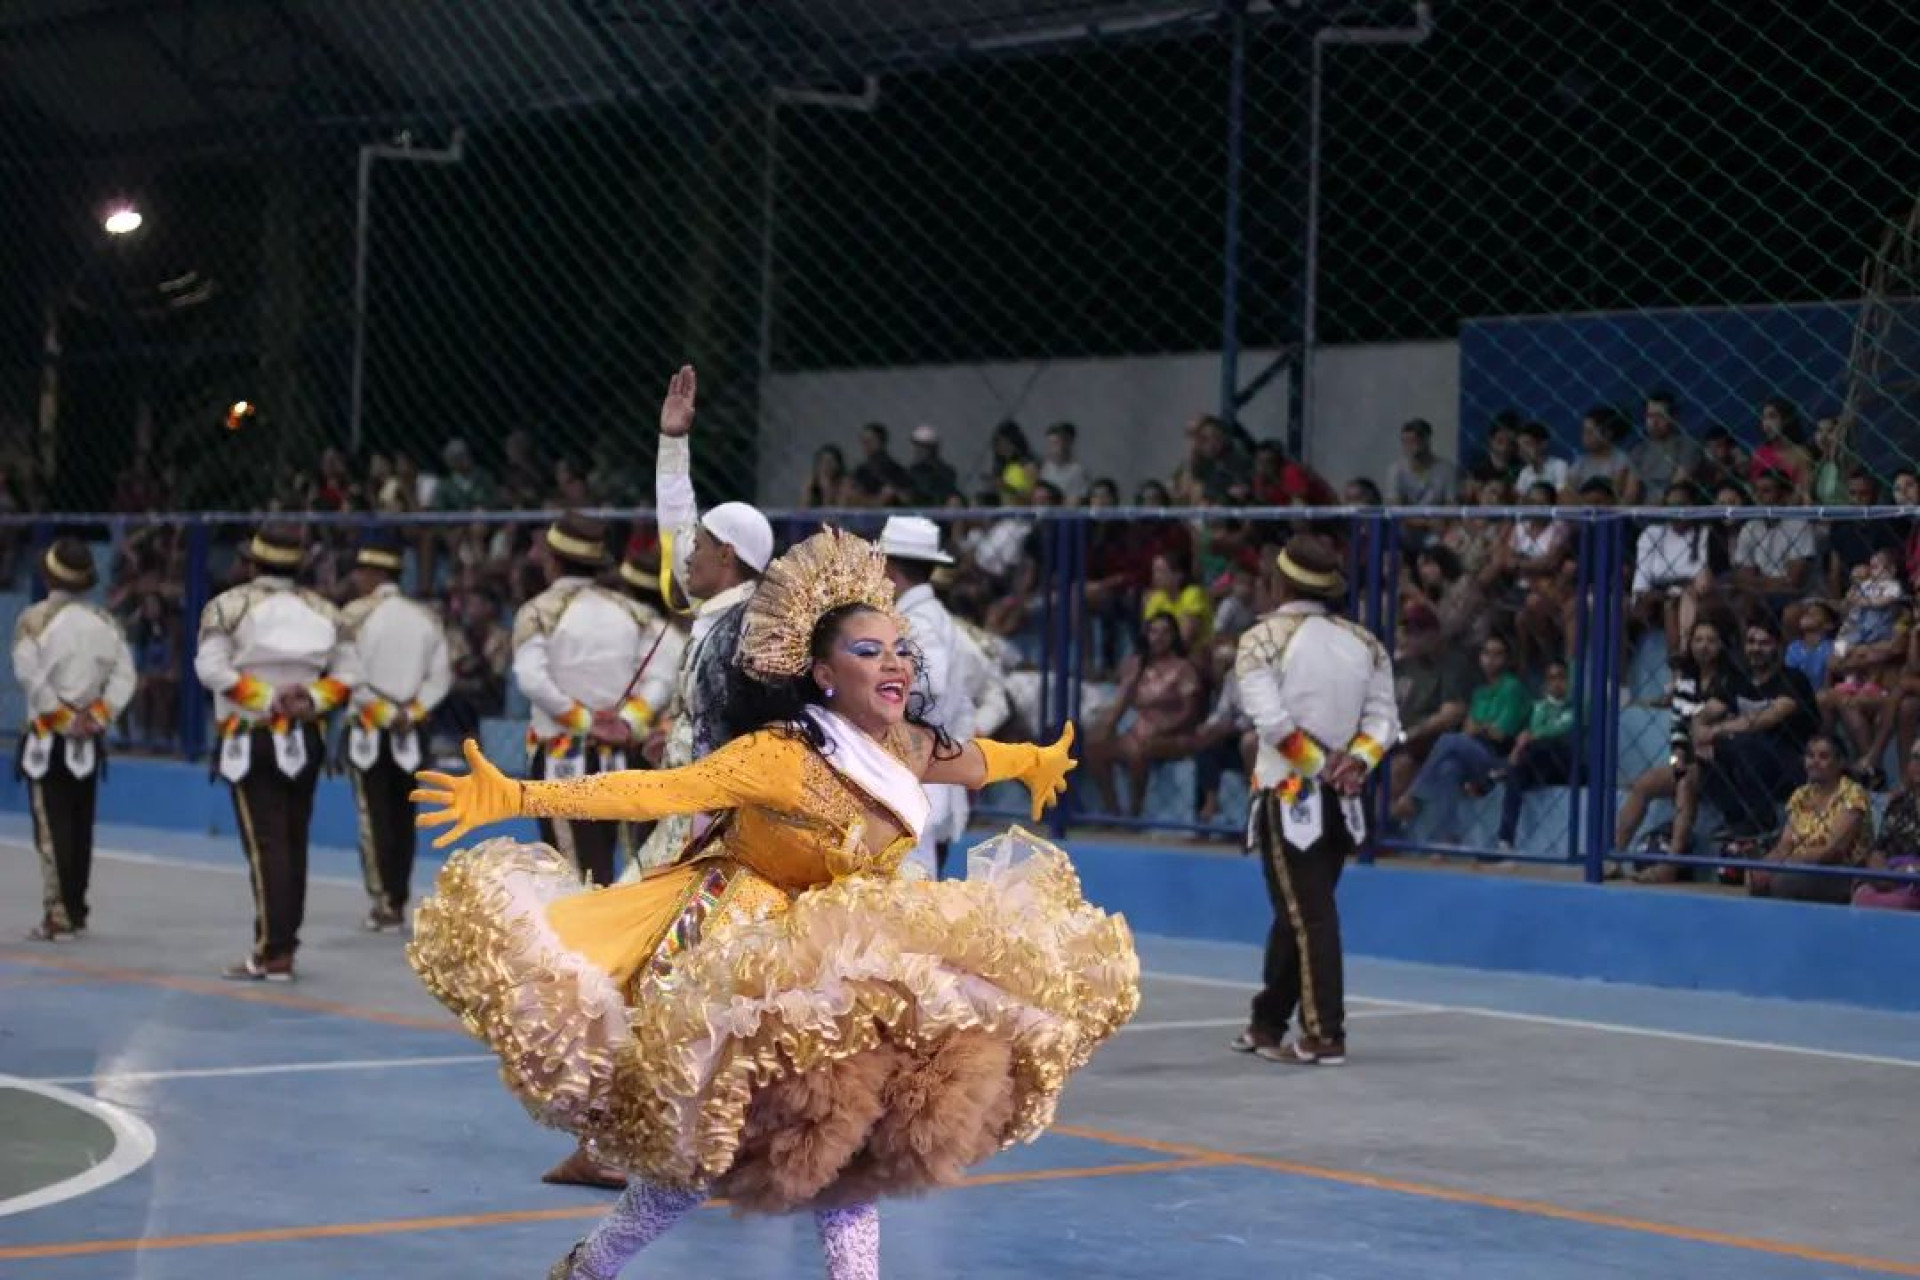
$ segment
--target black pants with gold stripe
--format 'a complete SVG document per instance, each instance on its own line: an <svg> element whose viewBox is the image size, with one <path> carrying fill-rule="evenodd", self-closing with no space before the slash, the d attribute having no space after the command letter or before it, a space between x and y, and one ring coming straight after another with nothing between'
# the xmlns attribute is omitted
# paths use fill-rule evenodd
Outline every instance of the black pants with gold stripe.
<svg viewBox="0 0 1920 1280"><path fill-rule="evenodd" d="M1261 792L1252 800L1250 843L1260 857L1274 914L1265 952L1262 990L1253 998L1250 1023L1256 1038L1276 1042L1283 1039L1297 1007L1305 1035L1316 1041L1335 1044L1344 1042L1344 990L1342 944L1335 892L1345 862L1355 847L1336 796L1324 792L1310 802L1323 804L1322 832L1312 845L1303 849L1285 840L1282 824L1283 803L1274 792Z"/></svg>
<svg viewBox="0 0 1920 1280"><path fill-rule="evenodd" d="M378 754L372 766L364 770L349 766L358 814L358 843L365 887L372 903L397 913L403 911L410 897L410 884L416 852L415 808L408 796L416 785L412 773L393 762L388 737L382 730Z"/></svg>
<svg viewBox="0 0 1920 1280"><path fill-rule="evenodd" d="M601 821L581 821L542 818L537 821L541 838L569 859L584 878L597 885L613 885L619 876L618 857L627 823ZM620 770L628 767L625 749L604 752L590 744L586 747L585 772L591 774ZM546 750L536 750L530 763L530 776L537 781L547 778L550 758Z"/></svg>
<svg viewBox="0 0 1920 1280"><path fill-rule="evenodd" d="M44 919L61 929L80 929L86 926L100 755L96 749L95 765L84 778L75 778L66 764L66 739L53 739L49 764L43 779L27 779L35 843L42 867Z"/></svg>
<svg viewBox="0 0 1920 1280"><path fill-rule="evenodd" d="M240 836L249 865L255 906L254 958L261 962L292 958L298 947L307 886L309 833L315 795L323 763L323 745L319 728L310 724L302 727L306 738L306 764L291 778L277 764L273 734L265 728L253 730L249 771L231 790Z"/></svg>

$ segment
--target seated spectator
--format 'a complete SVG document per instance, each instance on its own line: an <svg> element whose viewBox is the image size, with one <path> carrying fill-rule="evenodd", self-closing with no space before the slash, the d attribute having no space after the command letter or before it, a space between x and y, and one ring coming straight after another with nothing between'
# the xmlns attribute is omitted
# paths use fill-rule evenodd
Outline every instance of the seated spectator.
<svg viewBox="0 0 1920 1280"><path fill-rule="evenodd" d="M135 666L137 683L130 717L136 743L160 749L173 742L176 731L179 697L181 624L178 610L159 592L142 593L127 635Z"/></svg>
<svg viewBox="0 0 1920 1280"><path fill-rule="evenodd" d="M1513 486L1515 494L1524 497L1537 486L1545 484L1556 496L1567 483L1569 465L1565 460L1551 456L1551 432L1542 422L1529 421L1520 428L1517 443L1522 465Z"/></svg>
<svg viewBox="0 0 1920 1280"><path fill-rule="evenodd" d="M1819 731L1820 715L1812 687L1801 673L1783 665L1780 631L1769 619L1756 619L1743 630L1746 667L1729 688L1732 704L1718 705L1718 714L1694 734L1695 753L1704 770L1703 796L1718 808L1731 832L1745 837L1770 833L1778 817L1778 805L1803 779L1800 766L1808 741Z"/></svg>
<svg viewBox="0 0 1920 1280"><path fill-rule="evenodd" d="M825 444L815 451L811 472L803 490L801 505L803 509L831 508L845 505L843 492L848 482L843 452L837 445Z"/></svg>
<svg viewBox="0 0 1920 1280"><path fill-rule="evenodd" d="M1785 398L1773 397L1764 402L1760 414L1761 445L1753 452L1748 464L1748 477L1754 485L1757 500L1762 505L1778 505L1806 503L1812 482L1813 460L1804 445L1804 426L1797 407ZM1770 503L1759 496L1759 481L1770 471L1786 478L1785 493L1780 502Z"/></svg>
<svg viewBox="0 0 1920 1280"><path fill-rule="evenodd" d="M1874 519L1859 520L1833 520L1828 527L1825 565L1826 593L1836 599L1844 597L1853 579L1854 570L1870 561L1876 551L1890 549L1896 553L1896 579L1905 577L1899 570L1905 555L1903 532L1892 522ZM1879 506L1884 497L1877 478L1863 470L1856 469L1846 480L1846 498L1851 505L1864 508Z"/></svg>
<svg viewBox="0 0 1920 1280"><path fill-rule="evenodd" d="M1744 499L1749 493L1749 457L1738 445L1729 429L1716 423L1708 429L1703 438L1703 453L1695 483L1701 491L1716 494L1730 487L1740 492Z"/></svg>
<svg viewBox="0 0 1920 1280"><path fill-rule="evenodd" d="M1244 564L1235 564L1225 576L1214 609L1211 633L1216 639L1228 640L1235 639L1257 621L1259 614L1256 604L1257 575Z"/></svg>
<svg viewBox="0 0 1920 1280"><path fill-rule="evenodd" d="M1393 805L1393 818L1407 824L1423 811L1436 814L1431 830L1443 843L1458 840L1459 800L1464 795L1483 794L1490 775L1508 758L1518 737L1528 724L1531 699L1524 685L1511 669L1509 645L1502 635L1490 635L1478 650L1482 682L1471 695L1467 717L1460 731L1443 734L1420 769L1409 791Z"/></svg>
<svg viewBox="0 0 1920 1280"><path fill-rule="evenodd" d="M1905 594L1899 581L1897 555L1892 549L1882 549L1855 571L1831 653L1832 686L1819 689L1821 709L1830 717L1837 717L1845 729L1850 745L1858 752L1856 774L1870 790L1879 791L1886 783L1880 764L1897 722L1896 701L1907 651Z"/></svg>
<svg viewBox="0 0 1920 1280"><path fill-rule="evenodd" d="M1497 413L1489 425L1485 450L1468 467L1466 477L1478 490L1495 481L1510 488L1519 477L1523 463L1518 447L1519 415L1509 408ZM1481 505L1496 505L1480 497Z"/></svg>
<svg viewBox="0 0 1920 1280"><path fill-rule="evenodd" d="M1003 488L1009 468L1017 467L1027 470L1037 479L1038 467L1023 429L1017 421L1007 418L997 425L990 441L990 458L984 473L977 478L974 488L998 491Z"/></svg>
<svg viewBox="0 0 1920 1280"><path fill-rule="evenodd" d="M1252 505L1267 507L1307 506L1312 507L1337 505L1339 500L1331 485L1314 470L1287 455L1284 447L1277 441L1268 440L1258 443L1253 454Z"/></svg>
<svg viewBox="0 0 1920 1280"><path fill-rule="evenodd" d="M1527 728L1517 736L1501 778L1504 784L1500 823L1497 840L1501 853L1512 852L1517 840L1517 830L1525 793L1531 789L1565 784L1572 778L1574 710L1569 700L1569 674L1566 662L1556 661L1547 664L1541 695L1532 702Z"/></svg>
<svg viewBox="0 0 1920 1280"><path fill-rule="evenodd" d="M1381 489L1370 479L1364 476L1352 478L1345 487L1342 500L1347 506L1376 509L1385 505Z"/></svg>
<svg viewBox="0 0 1920 1280"><path fill-rule="evenodd" d="M1796 616L1797 634L1788 644L1784 660L1787 666L1805 676L1817 695L1827 687L1830 662L1833 657L1837 624L1832 607L1823 599L1815 597L1802 602Z"/></svg>
<svg viewBox="0 0 1920 1280"><path fill-rule="evenodd" d="M1903 786L1888 802L1880 826L1864 864L1868 870L1920 873L1920 753L1910 752L1903 756ZM1876 881L1865 879L1855 882L1852 899L1854 906L1910 910L1920 910L1920 884L1912 881Z"/></svg>
<svg viewBox="0 0 1920 1280"><path fill-rule="evenodd" d="M1651 801L1670 797L1675 803L1675 817L1664 851L1681 856L1689 853L1701 791L1698 746L1708 726L1734 706L1736 673L1726 661L1721 633L1710 621L1696 621L1687 634L1687 651L1673 659L1667 698L1670 710L1668 762L1650 767L1633 780L1616 820L1615 853L1623 855L1631 850ZM1677 867L1660 863L1645 869L1636 878L1648 883L1670 882L1677 879Z"/></svg>
<svg viewBox="0 0 1920 1280"><path fill-rule="evenodd" d="M1454 464L1432 452L1432 425L1424 419L1414 418L1405 423L1400 430L1401 457L1389 468L1385 490L1388 501L1395 506L1445 506L1455 501L1456 477Z"/></svg>
<svg viewBox="0 0 1920 1280"><path fill-rule="evenodd" d="M1186 655L1186 647L1174 619L1165 613L1149 616L1144 626L1139 653L1130 655L1122 665L1119 689L1089 734L1085 761L1106 813L1120 813L1114 790L1113 768L1116 762L1123 764L1130 780L1130 815L1136 817L1143 813L1148 773L1153 761L1181 758L1202 706L1203 686L1200 674ZM1135 716L1124 732L1118 726L1128 710Z"/></svg>
<svg viewBox="0 0 1920 1280"><path fill-rule="evenodd" d="M1048 428L1046 435L1046 459L1041 468L1041 479L1055 487L1061 493L1066 505L1081 505L1088 496L1089 480L1084 465L1074 458L1078 429L1072 421L1060 421Z"/></svg>
<svg viewBox="0 0 1920 1280"><path fill-rule="evenodd" d="M1445 642L1437 616L1431 607L1412 602L1401 609L1395 658L1396 698L1403 730L1402 745L1388 756L1390 798L1397 802L1410 788L1418 770L1442 736L1459 728L1465 721L1473 683L1473 670L1465 652Z"/></svg>
<svg viewBox="0 0 1920 1280"><path fill-rule="evenodd" d="M1651 524L1638 536L1630 594L1630 620L1640 629L1662 627L1670 657L1681 650L1680 638L1691 630L1697 597L1686 590L1703 579L1711 580L1709 530L1699 521L1677 519ZM1686 482L1670 485L1664 493L1665 506L1681 508L1697 505L1697 497Z"/></svg>
<svg viewBox="0 0 1920 1280"><path fill-rule="evenodd" d="M1475 651L1491 629L1491 612L1476 580L1464 572L1461 562L1449 546L1442 544L1424 547L1416 557L1412 579L1403 585L1402 609L1417 599L1430 607L1438 617L1444 642Z"/></svg>
<svg viewBox="0 0 1920 1280"><path fill-rule="evenodd" d="M1793 791L1787 803L1787 821L1772 849L1762 859L1780 869L1753 870L1746 875L1749 892L1754 896L1836 903L1848 903L1853 890L1850 877L1791 870L1794 865L1862 867L1873 837L1871 803L1866 791L1845 772L1843 754L1834 739L1817 733L1806 742L1803 760L1805 782Z"/></svg>
<svg viewBox="0 0 1920 1280"><path fill-rule="evenodd" d="M1920 472L1910 467L1903 467L1894 473L1892 485L1894 505L1911 510L1920 508ZM1906 580L1912 590L1920 594L1920 519L1909 524L1905 535L1904 567Z"/></svg>
<svg viewBox="0 0 1920 1280"><path fill-rule="evenodd" d="M1257 742L1252 723L1240 705L1238 682L1234 674L1235 647L1232 643L1222 642L1211 645L1213 686L1219 690L1211 713L1193 730L1181 754L1193 758L1196 766L1197 822L1210 825L1220 817L1220 784L1228 772L1251 777Z"/></svg>
<svg viewBox="0 0 1920 1280"><path fill-rule="evenodd" d="M1224 423L1214 415L1200 415L1188 424L1189 449L1187 458L1176 473L1174 488L1180 502L1186 505L1220 504L1227 501L1229 488L1236 482L1251 482L1253 458Z"/></svg>
<svg viewBox="0 0 1920 1280"><path fill-rule="evenodd" d="M1645 438L1631 450L1632 467L1642 488L1642 496L1634 499L1637 503L1650 495L1667 493L1674 485L1690 485L1694 483L1702 461L1701 447L1687 436L1680 423L1678 401L1671 391L1659 389L1647 393L1644 410Z"/></svg>
<svg viewBox="0 0 1920 1280"><path fill-rule="evenodd" d="M960 491L956 469L942 457L938 431L929 424L916 426L911 435L912 460L908 468L909 501L913 506L928 507L944 505Z"/></svg>
<svg viewBox="0 0 1920 1280"><path fill-rule="evenodd" d="M1812 474L1809 490L1810 500L1816 505L1830 507L1843 505L1850 500L1849 480L1852 473L1857 470L1857 462L1847 443L1846 434L1841 418L1829 416L1820 419L1815 427Z"/></svg>
<svg viewBox="0 0 1920 1280"><path fill-rule="evenodd" d="M1142 621L1159 616L1171 617L1180 632L1183 653L1205 645L1211 637L1213 616L1212 603L1205 589L1193 581L1184 561L1162 554L1152 559L1150 585L1142 604Z"/></svg>
<svg viewBox="0 0 1920 1280"><path fill-rule="evenodd" d="M1456 557L1460 573L1476 578L1493 558L1499 543L1508 534L1505 522L1491 518L1469 517L1448 522L1439 537L1438 544L1448 549ZM1474 504L1483 507L1514 506L1513 495L1502 478L1491 478L1476 486Z"/></svg>
<svg viewBox="0 0 1920 1280"><path fill-rule="evenodd" d="M514 653L510 629L501 624L501 600L491 588L476 587L459 595L448 632L449 657L453 678L450 694L434 717L435 724L455 739L477 735L481 719L502 714L507 677Z"/></svg>
<svg viewBox="0 0 1920 1280"><path fill-rule="evenodd" d="M1786 607L1797 602L1811 584L1817 543L1811 524L1804 519L1769 516L1742 522L1732 550L1733 607L1742 621L1778 617ZM1758 473L1754 483L1755 501L1761 507L1783 508L1794 500L1789 475L1775 469Z"/></svg>
<svg viewBox="0 0 1920 1280"><path fill-rule="evenodd" d="M1008 637L1020 632L1041 602L1041 592L1048 578L1043 530L1032 519L1011 516L990 526L976 553L976 563L1001 586L1003 594L988 607L985 622L988 632ZM1031 474L1026 468L1010 465L1003 497L1009 507L1023 501L1035 508L1049 509L1062 505L1059 491L1043 481L1032 481L1024 494L1017 486L1022 476ZM1003 566L1004 553L1011 552L1012 564ZM1012 539L1016 529L1020 534L1017 542Z"/></svg>
<svg viewBox="0 0 1920 1280"><path fill-rule="evenodd" d="M1480 585L1490 600L1503 605L1512 616L1518 664L1522 670L1535 670L1554 657L1563 657L1566 640L1565 620L1574 595L1574 529L1550 515L1555 496L1542 482L1525 495L1529 504L1540 509L1540 515L1515 521L1480 577Z"/></svg>
<svg viewBox="0 0 1920 1280"><path fill-rule="evenodd" d="M1606 405L1589 408L1582 421L1581 432L1582 450L1568 469L1561 491L1562 500L1571 505L1583 499L1583 487L1590 481L1597 479L1608 481L1614 494L1631 503L1637 500L1639 490L1631 459L1622 445L1631 430L1625 418L1616 410Z"/></svg>
<svg viewBox="0 0 1920 1280"><path fill-rule="evenodd" d="M905 504L913 487L908 471L889 451L889 430L885 424L871 421L861 429L859 437L862 459L852 474L852 489L863 505L890 507Z"/></svg>

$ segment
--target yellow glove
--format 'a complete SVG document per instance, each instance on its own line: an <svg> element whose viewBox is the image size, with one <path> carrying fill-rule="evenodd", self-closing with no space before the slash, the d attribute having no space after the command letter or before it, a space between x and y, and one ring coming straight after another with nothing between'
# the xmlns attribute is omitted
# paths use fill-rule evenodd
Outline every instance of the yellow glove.
<svg viewBox="0 0 1920 1280"><path fill-rule="evenodd" d="M1031 816L1036 823L1064 791L1066 774L1078 766L1069 754L1074 738L1074 726L1069 721L1064 727L1061 737L1052 745L1044 747L1027 744L1005 744L977 738L987 772L983 785L1005 780L1018 780L1026 786L1032 799Z"/></svg>
<svg viewBox="0 0 1920 1280"><path fill-rule="evenodd" d="M416 776L423 787L410 793L411 802L432 807L418 816L415 824L422 829L454 824L453 828L432 841L435 848L445 847L475 828L522 814L522 784L506 777L485 758L476 742L470 738L463 743L463 751L471 772L461 778L434 771L420 771Z"/></svg>

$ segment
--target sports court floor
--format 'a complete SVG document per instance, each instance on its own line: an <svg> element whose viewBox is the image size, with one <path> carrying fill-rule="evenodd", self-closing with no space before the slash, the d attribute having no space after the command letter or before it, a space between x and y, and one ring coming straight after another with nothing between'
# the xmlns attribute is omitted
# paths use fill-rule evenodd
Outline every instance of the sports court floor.
<svg viewBox="0 0 1920 1280"><path fill-rule="evenodd" d="M1362 962L1353 965L1352 1063L1343 1069L1287 1069L1225 1052L1258 964L1253 948L1142 938L1147 994L1138 1018L1068 1090L1057 1129L1037 1144L1005 1153L963 1189L884 1209L883 1268L888 1278L1266 1276L1295 1279L1682 1277L1710 1280L1919 1275L1920 1018L1825 1006ZM58 948L0 941L0 1275L12 1280L215 1277L538 1277L609 1201L608 1193L543 1187L536 1178L568 1145L530 1122L497 1084L491 1065L404 969L397 940L356 931L363 904L349 853L318 850L299 985L234 987L209 976L242 950L251 917L237 849L193 836L104 829L91 937ZM628 1275L799 1277L821 1274L806 1219L738 1221L716 1207L701 1212L630 1267ZM13 938L31 922L40 889L23 822L0 815L0 924Z"/></svg>

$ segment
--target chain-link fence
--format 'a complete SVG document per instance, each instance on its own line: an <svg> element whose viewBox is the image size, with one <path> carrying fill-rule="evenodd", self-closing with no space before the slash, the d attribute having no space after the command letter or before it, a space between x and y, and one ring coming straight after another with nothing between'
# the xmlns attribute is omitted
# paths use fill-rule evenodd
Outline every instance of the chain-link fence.
<svg viewBox="0 0 1920 1280"><path fill-rule="evenodd" d="M1050 422L1076 422L1082 468L1131 490L1181 461L1180 424L1211 411L1343 482L1365 473L1395 496L1383 462L1405 417L1436 422L1443 456L1476 459L1498 414L1545 425L1545 452L1605 470L1610 448L1631 456L1646 501L1713 430L1792 474L1801 497L1840 503L1855 464L1889 477L1913 433L1917 15L1892 1L1788 4L1357 3L698 3L558 0L472 5L246 0L18 0L0 13L0 424L7 502L30 509L503 507L644 501L651 405L665 374L690 359L704 374L707 484L717 495L880 503L1031 493L1022 457ZM1506 430L1471 478L1517 478ZM1669 392L1653 441L1628 448L1652 389Z"/></svg>

